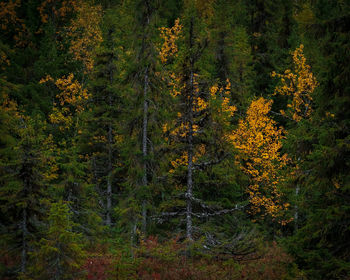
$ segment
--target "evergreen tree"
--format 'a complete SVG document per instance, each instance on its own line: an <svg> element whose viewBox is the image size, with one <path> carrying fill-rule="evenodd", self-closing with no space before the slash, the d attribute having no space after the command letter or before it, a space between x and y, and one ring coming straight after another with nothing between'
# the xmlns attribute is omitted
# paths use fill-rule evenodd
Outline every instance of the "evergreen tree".
<svg viewBox="0 0 350 280"><path fill-rule="evenodd" d="M48 217L46 222L48 226L43 238L35 244L35 249L30 255L32 262L32 264L29 269L27 279L55 279L59 280L64 279L83 279L82 266L84 262L85 254L83 248L82 235L74 232L74 228L75 224L72 221L72 215L67 204L61 201L51 205Z"/></svg>
<svg viewBox="0 0 350 280"><path fill-rule="evenodd" d="M3 159L1 162L1 196L2 206L1 210L2 216L7 218L4 221L5 227L2 228L2 239L5 243L1 244L6 252L17 252L20 257L19 271L24 274L27 270L28 262L28 254L32 249L32 243L39 235L39 230L44 214L43 210L45 209L42 200L47 197L47 191L48 183L57 176L56 172L57 168L55 160L52 156L53 144L52 137L46 137L42 130L45 124L39 120L32 119L17 112L11 117L16 118L11 121L14 125L11 130L11 134L7 137L13 137L14 141L8 142L6 147L3 151ZM11 154L7 153L11 150Z"/></svg>
<svg viewBox="0 0 350 280"><path fill-rule="evenodd" d="M210 86L210 76L207 52L206 23L194 15L201 15L201 10L192 2L188 2L183 17L183 26L177 19L173 28L162 28L161 32L164 41L160 53L161 60L166 65L169 77L169 91L173 98L173 107L177 109L173 114L173 118L166 122L163 127L165 139L169 146L169 154L168 175L172 186L169 190L171 201L165 202L160 207L171 211L162 211L160 221L173 216L185 216L186 224L186 237L190 242L204 234L212 237L209 225L205 230L193 224L194 220L205 221L212 217L223 215L241 209L236 200L229 203L219 194L231 192L236 193L234 182L230 182L230 177L220 182L219 175L223 174L225 169L233 170L229 160L231 154L227 152L230 146L226 139L230 129L230 122L236 109L231 100L231 84L228 79L223 87L217 84ZM217 196L210 193L219 186L224 190L217 190ZM216 243L212 238L208 238L208 242ZM223 203L218 203L221 199Z"/></svg>
<svg viewBox="0 0 350 280"><path fill-rule="evenodd" d="M349 112L346 108L349 103L348 87L349 75L348 58L345 54L349 41L348 29L349 5L339 1L332 2L318 1L311 3L307 1L300 3L296 13L296 17L305 42L305 50L310 56L315 74L319 83L313 96L314 106L314 112L309 120L300 123L296 129L292 131L291 142L291 148L299 151L301 169L297 178L300 188L298 228L290 243L291 249L300 265L312 279L321 279L325 277L332 279L345 278L349 276L349 252L347 243L349 212L349 178L347 170L349 163L349 146L346 144L349 138Z"/></svg>

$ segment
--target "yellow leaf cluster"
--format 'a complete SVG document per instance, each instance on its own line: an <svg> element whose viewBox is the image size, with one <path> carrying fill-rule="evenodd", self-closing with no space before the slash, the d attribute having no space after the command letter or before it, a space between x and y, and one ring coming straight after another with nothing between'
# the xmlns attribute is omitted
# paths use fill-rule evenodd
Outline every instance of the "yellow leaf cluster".
<svg viewBox="0 0 350 280"><path fill-rule="evenodd" d="M170 133L170 135L184 138L188 136L189 130L189 123L187 122L181 122L181 124L173 129ZM199 130L199 126L193 123L192 128L193 135L197 135L196 134ZM164 123L163 128L163 132L165 132L169 131L168 125Z"/></svg>
<svg viewBox="0 0 350 280"><path fill-rule="evenodd" d="M287 155L281 155L280 152L282 145L281 141L284 137L284 129L278 128L275 122L269 118L268 114L271 108L272 102L261 97L260 99L254 100L248 108L246 118L240 121L237 129L232 134L228 135L228 138L239 152L238 158L243 162L242 169L251 178L251 184L248 189L250 200L252 214L258 214L263 208L265 213L273 217L277 217L286 206L281 203L280 198L281 195L277 188L283 180L279 172L287 165L288 159Z"/></svg>
<svg viewBox="0 0 350 280"><path fill-rule="evenodd" d="M100 24L102 19L102 9L100 5L91 5L85 2L81 2L80 6L77 9L77 17L72 21L70 25L67 29L66 36L70 39L71 43L69 50L75 60L83 62L84 68L84 72L89 73L93 69L94 61L94 50L99 46L102 41L102 32L100 28Z"/></svg>
<svg viewBox="0 0 350 280"><path fill-rule="evenodd" d="M168 83L171 88L170 93L173 97L177 97L177 96L181 95L181 93L185 87L186 86L181 83L181 78L174 73L173 72L169 74L169 78L170 78Z"/></svg>
<svg viewBox="0 0 350 280"><path fill-rule="evenodd" d="M39 12L41 21L43 23L47 23L50 16L54 16L57 22L58 18L62 18L66 17L69 13L75 12L79 6L81 6L82 2L78 0L44 0L46 1L41 1L41 5L37 8Z"/></svg>
<svg viewBox="0 0 350 280"><path fill-rule="evenodd" d="M54 103L53 111L49 116L51 123L60 124L60 130L68 129L72 127L73 123L74 115L79 114L85 110L85 104L89 97L87 90L83 88L81 84L76 80L74 80L74 76L71 72L67 77L63 76L55 81L52 77L48 75L44 78L38 82L41 83L53 82L60 91L56 96L57 100L57 103Z"/></svg>
<svg viewBox="0 0 350 280"><path fill-rule="evenodd" d="M311 71L311 67L306 63L306 59L303 53L303 44L293 52L294 73L289 69L285 70L284 74L279 74L272 72L271 76L280 78L281 86L276 87L274 94L278 94L282 95L291 96L292 98L291 102L286 106L288 107L287 112L281 109L281 114L289 117L298 123L302 119L310 116L312 111L311 103L312 101L312 95L314 91L318 84L316 80Z"/></svg>
<svg viewBox="0 0 350 280"><path fill-rule="evenodd" d="M176 160L171 161L172 168L169 171L169 173L174 173L176 169L180 166L188 166L188 156L187 152L183 152L180 158L174 159ZM205 153L206 151L205 145L203 144L202 144L198 146L192 159L193 163L197 162Z"/></svg>
<svg viewBox="0 0 350 280"><path fill-rule="evenodd" d="M224 87L219 88L218 84L213 85L209 90L212 102L213 101L220 101L219 104L218 109L219 113L225 113L229 116L227 117L232 117L236 111L237 110L236 106L232 105L230 105L231 84L229 80L228 78L226 81L226 86Z"/></svg>
<svg viewBox="0 0 350 280"><path fill-rule="evenodd" d="M169 57L173 56L177 53L178 49L176 42L177 38L178 39L182 29L182 26L179 19L176 19L173 27L170 28L164 27L159 28L161 35L160 35L163 40L163 43L159 51L159 55L162 63L166 63Z"/></svg>
<svg viewBox="0 0 350 280"><path fill-rule="evenodd" d="M29 33L28 29L24 23L24 20L18 17L16 10L18 8L22 5L20 0L11 0L6 2L2 1L0 4L0 26L2 31L5 32L8 30L10 25L12 26L14 33L13 38L16 43L16 47L21 47L25 46L28 42L27 38Z"/></svg>
<svg viewBox="0 0 350 280"><path fill-rule="evenodd" d="M10 64L10 62L6 53L2 50L0 50L0 66L3 71L6 68L4 67L5 65L9 66Z"/></svg>
<svg viewBox="0 0 350 280"><path fill-rule="evenodd" d="M18 109L18 107L17 103L13 100L9 98L8 94L3 91L0 91L0 108L1 112L4 112L10 116L16 119L20 119L22 117Z"/></svg>
<svg viewBox="0 0 350 280"><path fill-rule="evenodd" d="M59 169L56 161L56 157L54 156L54 152L56 149L54 142L53 136L54 135L50 134L44 140L42 144L48 152L47 156L43 158L43 163L47 168L45 172L43 174L44 179L48 182L50 182L50 181L58 178L58 171Z"/></svg>
<svg viewBox="0 0 350 280"><path fill-rule="evenodd" d="M21 1L19 0L11 1L11 0L7 2L1 2L0 5L0 9L1 29L3 30L7 30L9 24L17 23L15 22L19 20L18 19L16 12L16 8L20 7L21 3Z"/></svg>

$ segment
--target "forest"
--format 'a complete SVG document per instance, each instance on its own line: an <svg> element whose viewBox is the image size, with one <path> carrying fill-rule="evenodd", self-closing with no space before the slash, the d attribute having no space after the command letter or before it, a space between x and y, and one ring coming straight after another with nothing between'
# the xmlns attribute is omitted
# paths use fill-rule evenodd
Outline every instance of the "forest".
<svg viewBox="0 0 350 280"><path fill-rule="evenodd" d="M0 279L41 280L86 279L213 280L350 279L350 0L0 0Z"/></svg>

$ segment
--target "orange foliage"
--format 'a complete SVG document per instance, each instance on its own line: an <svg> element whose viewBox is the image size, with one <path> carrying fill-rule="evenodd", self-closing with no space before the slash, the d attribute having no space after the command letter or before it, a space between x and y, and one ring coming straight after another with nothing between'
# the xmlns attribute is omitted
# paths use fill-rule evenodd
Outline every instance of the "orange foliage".
<svg viewBox="0 0 350 280"><path fill-rule="evenodd" d="M170 71L166 72L167 78L162 80L167 80L170 91L170 95L175 99L181 99L181 102L187 104L183 112L177 112L177 118L163 125L162 129L165 136L165 140L185 142L191 131L192 137L200 134L204 129L199 121L204 115L208 115L212 112L213 117L217 123L223 121L226 126L236 110L235 106L231 105L230 94L231 84L228 79L226 86L220 88L216 85L210 88L208 94L203 93L200 89L200 77L198 73L192 73L189 80L184 78L184 73L180 71L176 72ZM160 36L164 40L159 53L162 64L166 64L170 57L176 56L178 50L177 41L182 30L182 26L177 18L173 27L169 28L164 27L160 28ZM179 158L172 159L170 173L174 173L179 166L188 166L188 151L183 151ZM205 154L207 149L204 144L193 146L193 162L199 161ZM188 120L188 114L193 114L194 116L190 123Z"/></svg>
<svg viewBox="0 0 350 280"><path fill-rule="evenodd" d="M0 66L3 71L5 69L5 65L9 66L10 64L10 62L6 53L2 50L0 50Z"/></svg>
<svg viewBox="0 0 350 280"><path fill-rule="evenodd" d="M56 96L58 103L54 103L53 111L49 117L51 122L56 124L60 124L60 130L68 129L72 127L73 123L73 117L78 114L84 111L85 107L85 103L89 96L87 92L77 80L74 80L74 76L75 75L71 74L66 77L64 76L56 81L51 77L49 75L44 78L40 80L40 83L46 83L49 81L54 82L56 86L60 91Z"/></svg>
<svg viewBox="0 0 350 280"><path fill-rule="evenodd" d="M288 96L292 96L292 101L287 105L288 109L287 112L281 109L281 114L289 117L297 122L304 118L310 117L312 110L311 104L312 100L312 95L314 91L318 84L316 80L311 71L311 67L306 63L306 59L303 53L303 44L293 52L294 73L289 69L285 70L284 74L279 74L272 72L272 77L277 77L281 79L281 86L276 87L274 94L279 94Z"/></svg>
<svg viewBox="0 0 350 280"><path fill-rule="evenodd" d="M69 13L74 12L75 12L80 5L81 5L81 1L77 0L44 0L46 1L42 1L38 9L42 23L47 23L48 21L50 16L54 16L56 19L65 18Z"/></svg>
<svg viewBox="0 0 350 280"><path fill-rule="evenodd" d="M22 5L20 0L11 0L7 2L0 2L0 20L1 24L0 24L2 32L9 32L9 30L12 25L14 33L13 38L16 43L15 47L22 47L26 45L28 41L27 39L29 32L25 24L24 25L24 20L18 17L16 10L18 8Z"/></svg>
<svg viewBox="0 0 350 280"><path fill-rule="evenodd" d="M180 34L182 29L182 25L180 24L179 23L180 19L176 19L175 22L174 26L170 28L162 27L159 29L161 32L161 37L164 41L160 50L159 53L161 60L162 63L166 63L169 57L170 57L176 54L178 50L178 48L176 44L176 40L177 40Z"/></svg>
<svg viewBox="0 0 350 280"><path fill-rule="evenodd" d="M263 210L274 218L280 215L282 211L288 207L288 204L282 204L281 199L281 194L277 188L284 179L281 175L281 171L287 164L288 158L286 154L282 155L280 153L284 132L283 128L277 128L276 122L268 117L272 102L261 98L253 101L247 111L247 115L245 119L240 121L238 127L228 138L239 151L238 159L242 160L244 164L240 167L251 179L251 184L248 189L251 206L251 214L257 214Z"/></svg>
<svg viewBox="0 0 350 280"><path fill-rule="evenodd" d="M22 116L18 109L18 107L17 103L9 98L8 94L3 91L0 91L0 110L13 118L18 119L20 119Z"/></svg>
<svg viewBox="0 0 350 280"><path fill-rule="evenodd" d="M229 116L224 116L225 120L225 121L229 121L229 118L233 116L237 109L235 105L230 105L230 96L231 84L229 80L230 79L227 79L225 88L221 87L220 89L218 86L219 85L215 85L210 88L210 91L211 101L220 101L217 109L219 113L225 114Z"/></svg>
<svg viewBox="0 0 350 280"><path fill-rule="evenodd" d="M183 153L180 158L174 159L176 160L171 161L172 169L169 170L169 173L174 173L176 168L177 168L180 166L187 166L188 164L188 156L187 152L183 152ZM206 149L204 144L202 144L198 146L192 159L193 163L197 162L199 158L203 156L205 153Z"/></svg>
<svg viewBox="0 0 350 280"><path fill-rule="evenodd" d="M100 28L100 24L102 19L102 9L100 5L91 5L85 2L81 2L80 6L77 9L77 16L71 23L67 30L66 36L70 39L71 44L69 50L75 60L83 62L84 68L84 72L89 73L93 69L94 59L94 51L99 45L102 41L102 32Z"/></svg>
<svg viewBox="0 0 350 280"><path fill-rule="evenodd" d="M19 0L14 0L16 1L2 2L0 4L0 9L1 29L3 30L7 30L9 24L13 24L17 22L19 20L17 16L16 9L16 8L20 7L21 3L21 1Z"/></svg>

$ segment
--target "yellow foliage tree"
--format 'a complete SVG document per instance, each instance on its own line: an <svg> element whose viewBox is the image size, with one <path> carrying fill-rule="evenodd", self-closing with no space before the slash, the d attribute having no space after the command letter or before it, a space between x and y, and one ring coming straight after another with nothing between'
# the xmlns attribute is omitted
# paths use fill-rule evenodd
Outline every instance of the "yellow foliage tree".
<svg viewBox="0 0 350 280"><path fill-rule="evenodd" d="M59 128L62 132L66 129L70 129L73 125L74 117L77 117L80 113L84 111L86 101L89 97L87 90L83 88L81 84L76 80L74 80L74 76L71 72L67 77L63 76L63 77L56 80L56 81L49 75L44 78L40 80L40 83L46 83L50 81L53 82L60 91L56 96L57 100L54 104L53 111L49 116L51 123L59 125Z"/></svg>
<svg viewBox="0 0 350 280"><path fill-rule="evenodd" d="M94 62L94 51L99 45L102 41L102 32L100 28L100 24L102 19L102 9L100 5L91 5L84 1L77 8L77 16L71 23L67 29L66 35L69 39L71 43L69 50L75 60L83 62L84 68L84 72L87 73L91 72Z"/></svg>
<svg viewBox="0 0 350 280"><path fill-rule="evenodd" d="M303 45L301 45L292 53L294 68L294 73L289 69L285 70L284 74L279 74L272 72L272 77L276 77L280 78L281 86L276 87L274 94L279 94L293 97L291 101L287 106L288 108L286 112L283 110L280 111L282 115L287 116L297 122L304 118L310 117L312 110L311 104L312 100L312 95L314 91L318 84L315 77L311 71L311 67L306 63L306 59L303 53Z"/></svg>
<svg viewBox="0 0 350 280"><path fill-rule="evenodd" d="M272 100L267 100L262 97L258 99L253 101L247 110L247 114L245 119L239 121L238 128L231 133L228 138L239 152L238 159L242 162L241 169L251 178L251 183L247 191L249 195L251 206L251 214L256 214L261 213L264 215L268 214L274 218L280 216L284 210L289 206L281 202L281 193L278 188L283 180L281 172L288 162L287 154L281 155L280 150L282 146L282 140L284 137L284 132L283 128L278 128L276 122L268 116L272 104Z"/></svg>
<svg viewBox="0 0 350 280"><path fill-rule="evenodd" d="M176 55L176 54L178 50L176 42L177 38L178 39L182 29L182 26L179 19L176 19L175 22L174 26L170 28L164 27L162 27L159 29L161 33L160 36L163 40L163 43L159 51L160 58L162 63L166 63L168 59L172 56Z"/></svg>

